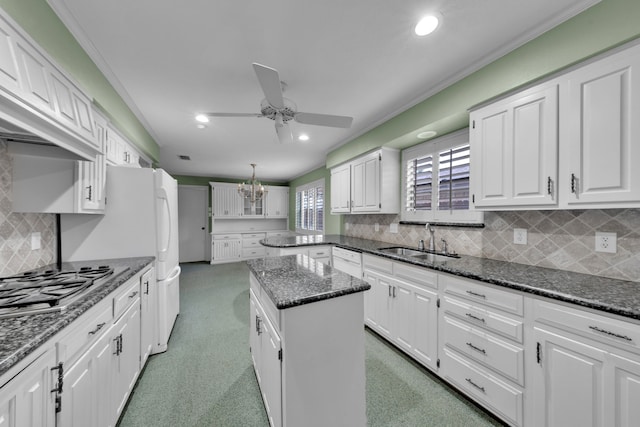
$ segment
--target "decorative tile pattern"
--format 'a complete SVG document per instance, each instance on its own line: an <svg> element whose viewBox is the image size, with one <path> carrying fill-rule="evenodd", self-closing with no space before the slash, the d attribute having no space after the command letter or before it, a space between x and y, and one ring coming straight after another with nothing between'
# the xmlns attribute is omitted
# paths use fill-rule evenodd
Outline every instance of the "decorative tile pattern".
<svg viewBox="0 0 640 427"><path fill-rule="evenodd" d="M5 276L40 267L55 262L56 243L55 222L55 215L51 214L17 213L12 212L12 199L11 195L12 181L12 162L7 150L7 143L0 140L0 276ZM41 248L37 250L31 250L31 236L33 232L41 232Z"/></svg>
<svg viewBox="0 0 640 427"><path fill-rule="evenodd" d="M611 209L607 210L534 211L485 212L485 229L450 227L436 227L436 248L440 248L442 238L446 239L450 249L461 254L589 274L618 279L640 281L640 209ZM345 232L346 236L383 241L398 245L417 246L421 238L428 244L429 235L424 226L412 225L399 225L397 234L389 233L390 223L399 223L399 215L346 215L345 220ZM595 252L595 231L617 232L617 250L615 254ZM526 245L514 245L513 240L513 228L524 228L528 230L528 240ZM375 223L379 223L379 231L375 231Z"/></svg>

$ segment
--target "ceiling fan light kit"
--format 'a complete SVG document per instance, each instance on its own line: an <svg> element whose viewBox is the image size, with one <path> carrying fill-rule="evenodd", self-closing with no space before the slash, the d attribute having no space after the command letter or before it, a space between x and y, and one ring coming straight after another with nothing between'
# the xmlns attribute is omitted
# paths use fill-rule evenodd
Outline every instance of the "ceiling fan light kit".
<svg viewBox="0 0 640 427"><path fill-rule="evenodd" d="M195 120L202 121L197 117L204 116L208 122L208 117L264 117L274 120L275 130L280 143L288 143L293 141L292 133L287 123L292 120L302 124L342 128L350 128L353 121L353 117L313 113L298 112L296 104L292 101L283 97L283 90L287 87L285 83L281 81L277 70L254 62L253 67L260 85L265 96L260 105L260 113L202 113L197 115Z"/></svg>
<svg viewBox="0 0 640 427"><path fill-rule="evenodd" d="M251 204L254 205L256 202L264 197L268 191L260 182L261 181L256 180L255 171L256 163L251 163L253 170L251 179L248 184L244 182L238 184L238 188L237 190L240 196L244 198L249 199Z"/></svg>

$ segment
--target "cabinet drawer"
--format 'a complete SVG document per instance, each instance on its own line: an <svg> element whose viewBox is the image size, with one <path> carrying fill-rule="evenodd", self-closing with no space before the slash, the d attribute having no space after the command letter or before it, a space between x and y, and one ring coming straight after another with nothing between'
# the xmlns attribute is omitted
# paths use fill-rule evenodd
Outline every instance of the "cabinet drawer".
<svg viewBox="0 0 640 427"><path fill-rule="evenodd" d="M493 307L522 316L523 314L524 297L520 294L504 291L483 285L481 282L461 279L445 275L440 275L440 283L444 285L447 293L464 297L474 301L474 302Z"/></svg>
<svg viewBox="0 0 640 427"><path fill-rule="evenodd" d="M335 257L339 257L351 262L358 263L356 264L361 264L362 260L362 255L361 253L337 247L332 247L332 255Z"/></svg>
<svg viewBox="0 0 640 427"><path fill-rule="evenodd" d="M315 247L310 247L308 251L308 256L312 258L330 257L331 253L331 249L329 246L325 246Z"/></svg>
<svg viewBox="0 0 640 427"><path fill-rule="evenodd" d="M338 257L333 257L333 268L358 278L362 278L362 272L360 264L353 263Z"/></svg>
<svg viewBox="0 0 640 427"><path fill-rule="evenodd" d="M265 238L266 234L264 233L243 233L242 236L243 239L255 239L260 240Z"/></svg>
<svg viewBox="0 0 640 427"><path fill-rule="evenodd" d="M117 320L124 311L128 308L130 304L136 300L135 296L136 297L139 293L139 286L140 288L137 275L136 278L127 284L123 285L122 290L117 293L113 300L113 318Z"/></svg>
<svg viewBox="0 0 640 427"><path fill-rule="evenodd" d="M244 248L255 248L264 247L260 244L260 240L262 240L262 238L249 238L243 237L242 242L243 249Z"/></svg>
<svg viewBox="0 0 640 427"><path fill-rule="evenodd" d="M236 239L240 239L242 238L242 234L213 234L212 237L213 240L225 240Z"/></svg>
<svg viewBox="0 0 640 427"><path fill-rule="evenodd" d="M562 329L575 332L593 339L640 353L640 325L612 318L551 302L534 300L534 321L550 324Z"/></svg>
<svg viewBox="0 0 640 427"><path fill-rule="evenodd" d="M373 270L389 274L393 274L393 261L386 259L380 257L363 254L363 268L366 270Z"/></svg>
<svg viewBox="0 0 640 427"><path fill-rule="evenodd" d="M523 424L523 395L522 391L503 382L482 368L445 348L443 352L442 366L441 371L445 377L455 383L467 394L471 396L476 400L487 405L500 416L519 426Z"/></svg>
<svg viewBox="0 0 640 427"><path fill-rule="evenodd" d="M444 344L453 348L474 360L483 364L506 376L506 377L522 386L524 385L524 348L509 343L491 334L466 323L445 315L442 317L443 321Z"/></svg>
<svg viewBox="0 0 640 427"><path fill-rule="evenodd" d="M266 256L266 248L264 247L256 247L254 248L243 248L242 251L242 258L253 258L262 257Z"/></svg>
<svg viewBox="0 0 640 427"><path fill-rule="evenodd" d="M59 358L66 363L72 361L79 352L91 344L99 336L110 328L113 318L113 308L110 300L107 299L93 307L79 318L73 322L73 326L68 333L58 344L58 348Z"/></svg>
<svg viewBox="0 0 640 427"><path fill-rule="evenodd" d="M425 268L414 267L403 263L395 262L393 266L394 276L413 283L429 287L434 289L438 289L438 274Z"/></svg>
<svg viewBox="0 0 640 427"><path fill-rule="evenodd" d="M498 333L514 340L519 343L523 343L523 321L518 319L511 318L481 306L445 295L441 300L444 312L452 314L468 322L478 329L478 327Z"/></svg>

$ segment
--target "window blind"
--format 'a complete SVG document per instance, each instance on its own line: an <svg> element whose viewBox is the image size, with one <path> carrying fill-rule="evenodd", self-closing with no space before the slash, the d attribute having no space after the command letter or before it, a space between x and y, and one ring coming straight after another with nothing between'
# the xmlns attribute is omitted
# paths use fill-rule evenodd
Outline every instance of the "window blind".
<svg viewBox="0 0 640 427"><path fill-rule="evenodd" d="M407 175L406 204L406 209L410 211L413 210L432 210L433 178L433 157L430 155L422 157L408 160L406 171Z"/></svg>
<svg viewBox="0 0 640 427"><path fill-rule="evenodd" d="M296 208L295 219L296 229L300 230L315 231L324 231L324 184L305 187L296 191Z"/></svg>
<svg viewBox="0 0 640 427"><path fill-rule="evenodd" d="M467 144L446 150L439 153L438 178L438 210L469 210L469 182L470 160L470 146Z"/></svg>

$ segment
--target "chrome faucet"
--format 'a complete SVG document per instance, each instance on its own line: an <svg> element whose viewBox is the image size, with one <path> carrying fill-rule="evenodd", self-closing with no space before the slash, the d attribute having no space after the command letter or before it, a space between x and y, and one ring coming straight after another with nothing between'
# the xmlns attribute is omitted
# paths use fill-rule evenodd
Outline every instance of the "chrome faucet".
<svg viewBox="0 0 640 427"><path fill-rule="evenodd" d="M434 233L435 231L433 227L430 223L426 223L425 228L430 233L429 250L431 251L435 251L435 240Z"/></svg>
<svg viewBox="0 0 640 427"><path fill-rule="evenodd" d="M442 244L442 253L445 255L449 254L448 253L447 242L444 238L442 240L441 238Z"/></svg>
<svg viewBox="0 0 640 427"><path fill-rule="evenodd" d="M425 240L421 239L420 238L418 246L418 250L422 250L421 251L425 249L424 242L424 241Z"/></svg>

